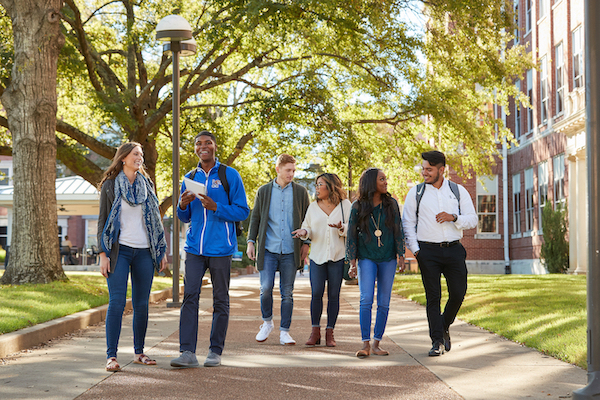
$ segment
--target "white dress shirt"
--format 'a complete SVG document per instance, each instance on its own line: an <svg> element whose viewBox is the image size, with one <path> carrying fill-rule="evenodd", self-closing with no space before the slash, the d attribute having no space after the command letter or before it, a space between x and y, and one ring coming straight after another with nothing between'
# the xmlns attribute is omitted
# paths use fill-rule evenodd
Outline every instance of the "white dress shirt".
<svg viewBox="0 0 600 400"><path fill-rule="evenodd" d="M463 235L462 230L475 228L478 222L478 218L470 194L462 185L458 185L460 196L460 214L458 200L450 188L448 181L445 178L439 190L430 184L426 184L419 208L419 219L417 225L416 214L416 195L417 185L410 189L405 200L403 216L402 220L406 244L413 254L420 250L418 241L438 243L460 240ZM457 222L436 223L436 215L442 212L458 215Z"/></svg>
<svg viewBox="0 0 600 400"><path fill-rule="evenodd" d="M311 239L311 244L309 258L317 264L324 264L329 261L339 261L345 257L345 241L351 209L351 204L349 200L345 199L328 215L321 209L316 201L312 202L308 208L301 228L307 230L307 235L302 237L301 240ZM337 224L342 221L342 229L331 228L328 224ZM343 206L343 221L342 218L342 208Z"/></svg>

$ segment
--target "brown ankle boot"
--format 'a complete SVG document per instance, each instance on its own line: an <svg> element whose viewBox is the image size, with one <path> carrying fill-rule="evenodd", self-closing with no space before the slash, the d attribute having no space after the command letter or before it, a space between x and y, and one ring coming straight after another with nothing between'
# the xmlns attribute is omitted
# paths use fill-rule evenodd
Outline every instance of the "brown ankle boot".
<svg viewBox="0 0 600 400"><path fill-rule="evenodd" d="M321 337L320 328L321 327L312 327L312 331L310 336L308 340L305 344L305 345L310 346L314 346L320 344Z"/></svg>
<svg viewBox="0 0 600 400"><path fill-rule="evenodd" d="M333 328L327 328L326 331L326 346L329 347L336 347L336 343L334 339L333 330Z"/></svg>

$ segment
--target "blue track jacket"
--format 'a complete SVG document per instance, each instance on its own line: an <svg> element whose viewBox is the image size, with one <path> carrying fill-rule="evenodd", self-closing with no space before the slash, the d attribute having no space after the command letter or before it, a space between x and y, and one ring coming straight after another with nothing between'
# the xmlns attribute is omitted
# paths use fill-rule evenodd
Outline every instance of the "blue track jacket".
<svg viewBox="0 0 600 400"><path fill-rule="evenodd" d="M184 211L177 206L177 216L184 223L191 223L188 228L184 250L192 254L213 257L220 257L233 255L238 250L235 222L244 220L250 215L244 186L240 174L233 168L227 166L226 171L227 180L229 185L231 204L229 202L227 194L219 178L218 173L219 162L214 166L207 175L204 170L198 169L193 180L205 184L207 188L207 196L217 203L217 211L206 210L198 198L194 199ZM180 196L185 190L185 183L182 183ZM185 176L190 177L191 172Z"/></svg>

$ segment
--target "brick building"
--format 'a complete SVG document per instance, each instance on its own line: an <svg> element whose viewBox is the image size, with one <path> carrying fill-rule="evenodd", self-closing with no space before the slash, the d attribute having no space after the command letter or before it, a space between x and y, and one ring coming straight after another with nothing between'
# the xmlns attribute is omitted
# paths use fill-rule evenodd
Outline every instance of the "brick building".
<svg viewBox="0 0 600 400"><path fill-rule="evenodd" d="M570 273L585 273L587 262L587 173L585 151L585 120L583 0L514 0L514 6L519 28L514 42L524 45L539 69L530 69L514 84L530 99L531 109L519 106L512 100L508 110L496 109L512 132L519 146L500 146L498 161L492 176L483 178L484 186L474 179L463 183L472 195L479 217L479 227L465 232L463 241L468 252L469 271L473 273L505 273L505 268L512 273L538 274L547 272L539 260L543 240L542 209L548 205L569 207Z"/></svg>

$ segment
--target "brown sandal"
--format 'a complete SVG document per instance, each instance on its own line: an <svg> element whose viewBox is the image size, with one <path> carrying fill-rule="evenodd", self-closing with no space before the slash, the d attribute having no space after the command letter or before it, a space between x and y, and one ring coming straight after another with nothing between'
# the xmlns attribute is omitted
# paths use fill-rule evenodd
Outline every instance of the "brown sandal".
<svg viewBox="0 0 600 400"><path fill-rule="evenodd" d="M107 358L106 371L111 372L116 372L121 370L121 368L116 359L116 357Z"/></svg>
<svg viewBox="0 0 600 400"><path fill-rule="evenodd" d="M370 356L370 352L371 351L362 349L356 352L356 357L361 358L365 358L369 356Z"/></svg>
<svg viewBox="0 0 600 400"><path fill-rule="evenodd" d="M389 352L380 348L372 348L371 350L372 354L379 356L388 356L389 354Z"/></svg>
<svg viewBox="0 0 600 400"><path fill-rule="evenodd" d="M140 364L150 366L157 365L156 361L151 359L146 355L142 353L143 354L137 355L135 355L134 360L133 362L136 364Z"/></svg>

